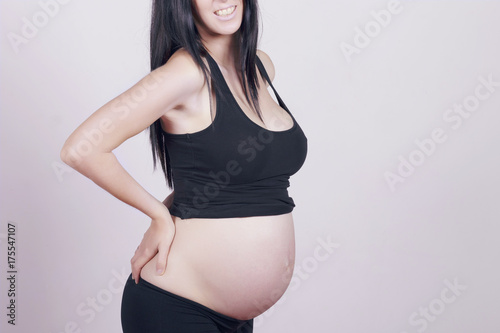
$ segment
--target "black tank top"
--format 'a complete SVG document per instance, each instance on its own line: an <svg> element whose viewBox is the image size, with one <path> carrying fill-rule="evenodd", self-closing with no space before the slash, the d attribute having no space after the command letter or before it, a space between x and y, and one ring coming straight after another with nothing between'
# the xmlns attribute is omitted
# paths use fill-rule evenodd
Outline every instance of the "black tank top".
<svg viewBox="0 0 500 333"><path fill-rule="evenodd" d="M173 134L164 132L166 146L169 153L173 184L175 193L170 213L183 219L192 218L220 218L277 215L291 212L295 205L293 199L288 195L289 177L298 171L304 163L307 152L307 139L302 130L276 91L270 80L260 59L256 61L259 71L272 87L280 106L288 112L293 120L293 125L290 129L282 131L267 130L251 120L239 106L231 92L217 64L211 56L207 54L207 60L211 71L215 76L220 89L215 89L216 103L216 114L211 125L198 132L186 134Z"/></svg>

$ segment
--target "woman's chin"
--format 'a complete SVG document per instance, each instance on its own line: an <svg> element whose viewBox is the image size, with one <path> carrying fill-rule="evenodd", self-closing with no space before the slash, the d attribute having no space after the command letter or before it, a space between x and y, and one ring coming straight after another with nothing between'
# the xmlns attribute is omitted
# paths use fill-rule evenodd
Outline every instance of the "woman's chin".
<svg viewBox="0 0 500 333"><path fill-rule="evenodd" d="M236 24L219 24L215 26L211 30L212 34L215 35L233 35L239 31L241 24L242 23L238 24L234 23Z"/></svg>

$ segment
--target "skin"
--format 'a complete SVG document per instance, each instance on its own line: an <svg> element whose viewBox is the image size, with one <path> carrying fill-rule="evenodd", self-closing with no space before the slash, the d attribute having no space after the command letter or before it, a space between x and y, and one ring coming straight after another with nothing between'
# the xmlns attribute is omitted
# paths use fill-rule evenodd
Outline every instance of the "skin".
<svg viewBox="0 0 500 333"><path fill-rule="evenodd" d="M140 277L224 313L243 319L253 318L271 305L259 306L259 310L240 304L231 304L226 301L242 288L227 289L227 295L212 281L226 281L228 272L226 266L216 267L214 263L199 261L201 252L237 267L240 263L233 257L220 258L228 249L222 245L224 240L237 237L234 246L240 245L243 250L240 254L246 264L254 267L243 274L254 276L256 283L272 277L283 282L272 287L278 299L285 290L290 280L294 262L293 220L290 214L271 217L253 217L242 219L237 229L234 219L198 219L182 220L170 214L168 209L172 203L174 191L162 203L145 190L119 163L112 151L128 139L145 130L157 119L161 119L164 130L171 133L192 133L208 127L211 121L208 89L201 71L185 50L178 50L166 64L153 71L129 89L97 110L68 137L61 151L61 160L93 181L118 199L136 208L151 218L151 223L131 260L132 276L137 284ZM244 113L257 124L270 130L279 131L293 127L292 119L271 97L264 81L260 80L259 101L263 114L264 123L259 119L245 99L241 82L241 76L235 66L235 39L242 21L243 1L193 0L193 6L196 11L195 20L204 45L218 64L230 89ZM248 283L248 294L242 291L239 297L243 298L261 294L260 299L268 297L270 287ZM233 5L237 6L235 17L229 21L220 21L213 12ZM102 140L92 143L91 148L81 153L82 144L87 141L86 133L104 132ZM272 81L274 77L274 67L269 56L261 51L257 51ZM134 101L125 113L121 101L125 99ZM215 240L212 248L208 249L203 242L206 238ZM201 274L213 273L205 281L195 277ZM112 130L103 131L103 122L111 123ZM283 258L283 267L270 259ZM256 230L263 231L267 237L257 236ZM234 275L233 281L241 280L241 276ZM254 251L258 247L263 249L260 253ZM144 95L145 90L147 98L136 98ZM198 244L198 248L186 244ZM267 265L267 270L259 271Z"/></svg>

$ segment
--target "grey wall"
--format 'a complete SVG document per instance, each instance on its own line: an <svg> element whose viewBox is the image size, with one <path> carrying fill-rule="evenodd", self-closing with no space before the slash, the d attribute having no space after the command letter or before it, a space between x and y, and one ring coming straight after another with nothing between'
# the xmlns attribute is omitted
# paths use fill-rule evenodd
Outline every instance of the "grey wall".
<svg viewBox="0 0 500 333"><path fill-rule="evenodd" d="M308 2L276 0L261 2L264 29L260 47L272 57L276 68L275 85L309 138L309 156L302 170L291 178L290 192L297 205L294 213L297 247L296 271L289 289L275 306L255 320L256 332L307 332L330 333L499 332L500 323L496 314L500 308L498 224L500 215L499 136L500 112L500 26L498 1L320 1ZM95 110L131 86L148 72L148 41L149 1L46 0L38 1L1 0L0 4L1 90L1 199L0 240L1 286L0 295L2 332L120 332L119 311L123 280L130 272L129 262L149 223L147 216L122 203L61 162L58 154L66 137ZM127 141L114 152L125 167L148 191L161 200L168 194L161 173L153 171L146 131ZM16 251L16 327L8 326L7 236L9 223L15 225ZM39 25L29 30L29 22Z"/></svg>

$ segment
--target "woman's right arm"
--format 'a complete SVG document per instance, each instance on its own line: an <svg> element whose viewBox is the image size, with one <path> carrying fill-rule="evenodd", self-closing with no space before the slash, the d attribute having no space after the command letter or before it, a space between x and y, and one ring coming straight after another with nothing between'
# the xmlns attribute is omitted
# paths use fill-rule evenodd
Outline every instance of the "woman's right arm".
<svg viewBox="0 0 500 333"><path fill-rule="evenodd" d="M165 65L153 71L128 90L100 108L79 126L67 139L61 150L61 160L88 178L115 197L146 214L152 219L152 223L132 260L132 274L137 283L141 268L159 251L159 257L156 270L164 272L169 249L175 231L172 219L166 206L145 190L121 165L112 151L126 140L148 128L151 124L171 110L182 106L187 99L200 91L204 85L204 78L201 71L185 51L177 51ZM167 241L162 240L158 233L168 234Z"/></svg>

